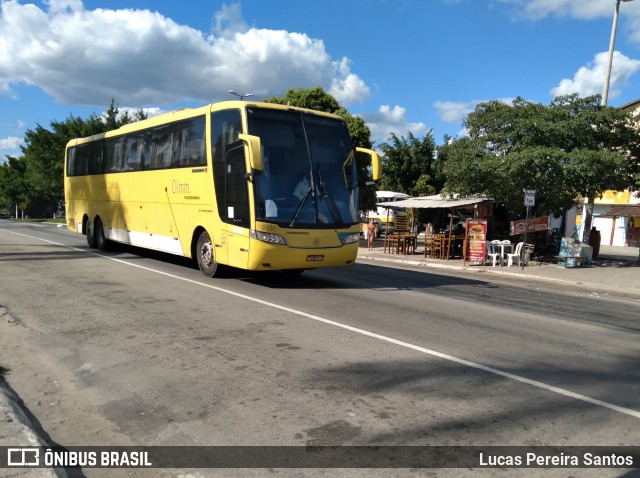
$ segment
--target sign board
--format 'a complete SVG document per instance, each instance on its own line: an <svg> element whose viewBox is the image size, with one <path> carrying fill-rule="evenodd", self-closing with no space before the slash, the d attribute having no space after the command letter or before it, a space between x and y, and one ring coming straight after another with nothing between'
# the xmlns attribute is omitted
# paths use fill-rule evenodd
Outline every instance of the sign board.
<svg viewBox="0 0 640 478"><path fill-rule="evenodd" d="M535 197L536 191L534 190L525 190L524 203L524 205L528 207L531 206L535 206Z"/></svg>
<svg viewBox="0 0 640 478"><path fill-rule="evenodd" d="M525 227L528 234L529 233L549 230L549 216L541 216L543 217L529 218L528 221L523 219L510 222L510 235L520 235L525 233Z"/></svg>
<svg viewBox="0 0 640 478"><path fill-rule="evenodd" d="M486 249L487 220L478 220L468 219L466 222L466 248L465 255L466 261L470 264L477 264L482 265L485 263Z"/></svg>

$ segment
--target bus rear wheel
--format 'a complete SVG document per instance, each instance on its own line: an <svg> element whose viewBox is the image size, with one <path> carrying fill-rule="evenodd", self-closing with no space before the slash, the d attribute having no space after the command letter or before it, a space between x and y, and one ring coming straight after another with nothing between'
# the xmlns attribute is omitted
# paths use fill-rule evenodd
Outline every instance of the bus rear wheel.
<svg viewBox="0 0 640 478"><path fill-rule="evenodd" d="M220 276L222 267L215 260L214 250L212 241L209 235L206 231L203 231L198 238L196 249L196 257L198 266L203 274L209 277L213 277Z"/></svg>
<svg viewBox="0 0 640 478"><path fill-rule="evenodd" d="M109 240L105 238L104 232L104 228L102 222L100 218L96 218L94 222L94 234L96 246L99 250L103 251L107 251L109 248Z"/></svg>
<svg viewBox="0 0 640 478"><path fill-rule="evenodd" d="M97 246L96 238L94 229L94 225L91 220L92 219L88 218L86 224L86 234L87 242L90 248L96 248Z"/></svg>

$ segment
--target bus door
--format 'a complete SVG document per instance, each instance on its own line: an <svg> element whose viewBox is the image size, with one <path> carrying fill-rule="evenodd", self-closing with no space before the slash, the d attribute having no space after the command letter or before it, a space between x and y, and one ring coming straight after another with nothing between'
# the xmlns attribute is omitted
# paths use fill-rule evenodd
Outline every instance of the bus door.
<svg viewBox="0 0 640 478"><path fill-rule="evenodd" d="M231 144L225 162L227 218L228 250L229 265L246 269L248 267L250 224L250 214L248 190L248 182L246 176L245 148L242 140Z"/></svg>
<svg viewBox="0 0 640 478"><path fill-rule="evenodd" d="M212 114L212 137L214 152L213 159L214 179L219 215L223 222L221 229L221 244L224 251L219 248L214 249L217 255L216 260L234 267L248 268L249 244L250 213L246 162L244 144L239 138L241 131L241 118L239 110L225 110Z"/></svg>

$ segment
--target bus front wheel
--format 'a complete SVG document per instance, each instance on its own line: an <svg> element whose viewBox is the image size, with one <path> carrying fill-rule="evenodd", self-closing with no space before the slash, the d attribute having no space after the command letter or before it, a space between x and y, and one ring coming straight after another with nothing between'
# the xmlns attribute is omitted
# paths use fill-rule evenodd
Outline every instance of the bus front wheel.
<svg viewBox="0 0 640 478"><path fill-rule="evenodd" d="M212 240L207 232L203 231L198 238L196 252L197 264L202 273L209 277L219 276L221 267L215 260Z"/></svg>

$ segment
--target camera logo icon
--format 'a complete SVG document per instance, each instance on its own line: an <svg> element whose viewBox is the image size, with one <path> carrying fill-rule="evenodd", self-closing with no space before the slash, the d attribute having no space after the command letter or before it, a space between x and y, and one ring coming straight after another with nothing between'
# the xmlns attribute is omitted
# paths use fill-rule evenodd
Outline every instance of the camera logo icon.
<svg viewBox="0 0 640 478"><path fill-rule="evenodd" d="M7 465L10 467L35 467L39 466L40 460L40 448L8 448L7 453Z"/></svg>

